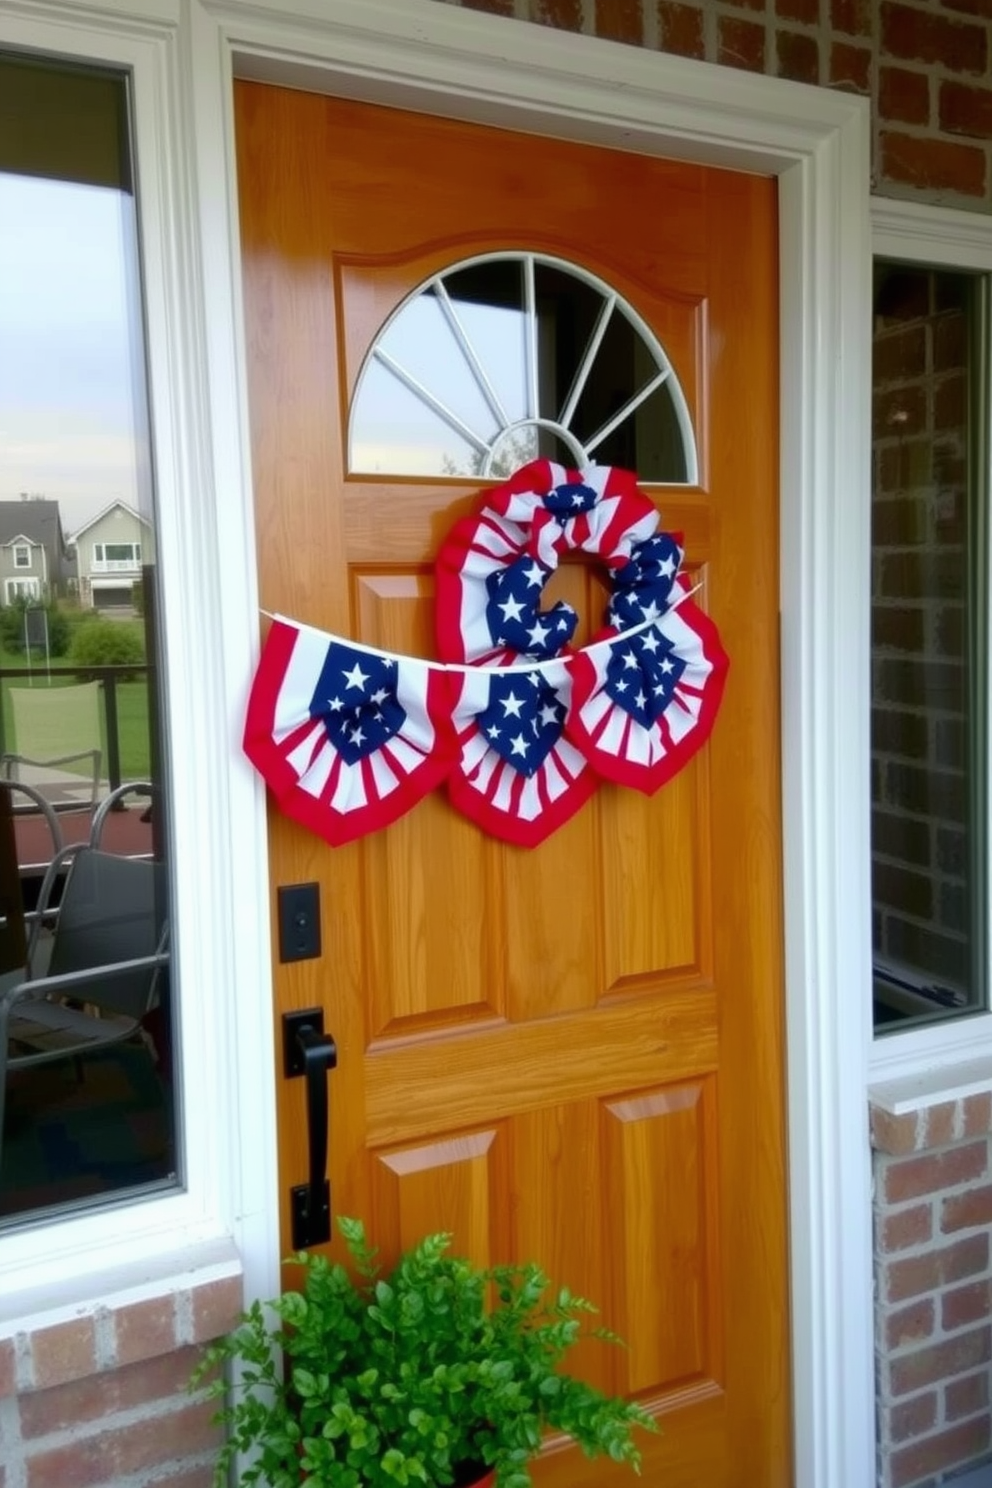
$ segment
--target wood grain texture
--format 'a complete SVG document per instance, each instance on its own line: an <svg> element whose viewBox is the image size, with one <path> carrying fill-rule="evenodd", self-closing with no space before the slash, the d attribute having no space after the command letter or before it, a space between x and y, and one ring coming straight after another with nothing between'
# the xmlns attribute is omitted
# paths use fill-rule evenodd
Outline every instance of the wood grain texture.
<svg viewBox="0 0 992 1488"><path fill-rule="evenodd" d="M239 82L236 115L252 438L262 604L321 628L416 655L433 655L432 561L450 525L470 508L479 488L469 480L350 477L345 460L348 401L375 331L427 274L475 253L522 248L581 263L624 295L659 333L686 393L700 443L700 485L654 491L666 528L684 532L690 562L732 661L723 710L707 750L651 800L607 786L560 832L531 854L502 846L454 814L440 791L386 832L336 851L273 813L269 827L272 882L320 881L324 911L324 958L274 970L275 1011L322 1002L340 1054L331 1082L331 1174L337 1211L370 1217L387 1258L426 1230L453 1229L458 1247L481 1259L537 1258L558 1281L592 1297L629 1339L629 1352L584 1352L581 1364L611 1388L633 1388L658 1411L664 1433L646 1443L645 1481L661 1488L788 1488L790 1477L777 658L776 193L770 181L507 133ZM627 1475L551 1443L536 1472L539 1488L620 1488ZM302 1089L276 1077L283 1187L307 1172ZM605 585L595 568L568 562L553 581L582 611L582 639L597 627Z"/></svg>

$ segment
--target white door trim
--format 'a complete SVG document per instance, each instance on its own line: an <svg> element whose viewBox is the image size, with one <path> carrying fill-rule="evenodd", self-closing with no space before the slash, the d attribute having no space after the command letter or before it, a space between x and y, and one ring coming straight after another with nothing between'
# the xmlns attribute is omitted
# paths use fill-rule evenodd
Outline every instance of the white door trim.
<svg viewBox="0 0 992 1488"><path fill-rule="evenodd" d="M218 490L228 492L234 541L227 552L251 553L245 428L230 87L233 73L538 132L774 174L780 181L781 345L781 568L783 729L794 1432L797 1488L849 1488L874 1480L870 1177L864 1106L870 1017L870 923L868 881L869 229L868 106L863 100L419 0L196 0L192 7L195 144L210 366L209 392ZM239 649L234 635L255 636L255 614L234 612L252 586L240 583L228 617L229 656ZM262 971L252 986L239 988L244 1017L268 1018L268 978ZM267 891L260 871L255 886L258 916L268 916ZM255 791L255 841L263 841L261 791ZM240 644L247 677L252 647Z"/></svg>

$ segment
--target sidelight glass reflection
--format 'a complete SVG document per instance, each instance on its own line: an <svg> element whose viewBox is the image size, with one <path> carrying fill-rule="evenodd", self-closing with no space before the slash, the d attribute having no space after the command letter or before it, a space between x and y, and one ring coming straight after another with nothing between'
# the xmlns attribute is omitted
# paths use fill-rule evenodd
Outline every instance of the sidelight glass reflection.
<svg viewBox="0 0 992 1488"><path fill-rule="evenodd" d="M127 79L120 72L0 54L4 125L0 137L0 1063L0 1226L46 1218L178 1183L180 1176L173 1081L174 1029L169 961L168 841L159 699L155 512Z"/></svg>
<svg viewBox="0 0 992 1488"><path fill-rule="evenodd" d="M872 644L872 884L875 1026L884 1033L981 1009L987 1005L987 761L988 465L984 439L987 399L987 287L981 275L881 261L876 265L873 334Z"/></svg>

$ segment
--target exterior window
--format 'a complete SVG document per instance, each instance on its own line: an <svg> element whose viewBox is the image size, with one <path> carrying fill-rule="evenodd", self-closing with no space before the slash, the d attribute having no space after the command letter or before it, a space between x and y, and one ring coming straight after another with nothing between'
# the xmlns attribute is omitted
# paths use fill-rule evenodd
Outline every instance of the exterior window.
<svg viewBox="0 0 992 1488"><path fill-rule="evenodd" d="M96 543L94 547L94 562L108 569L115 567L122 568L140 567L141 557L140 543Z"/></svg>
<svg viewBox="0 0 992 1488"><path fill-rule="evenodd" d="M986 396L985 281L976 274L880 261L875 269L873 343L872 682L872 838L875 1025L880 1033L987 1007L986 836L985 830L987 709L987 468L979 410Z"/></svg>
<svg viewBox="0 0 992 1488"><path fill-rule="evenodd" d="M156 599L155 530L127 75L121 72L0 54L0 223L0 426L12 435L0 449L0 558L8 552L0 626L0 1227L55 1220L72 1210L177 1186L181 1176L172 1079L174 1044L169 928L169 811L164 789ZM111 520L142 541L93 544L93 528ZM97 551L109 576L100 590L83 558ZM63 977L83 973L67 992ZM113 619L95 612L113 604Z"/></svg>
<svg viewBox="0 0 992 1488"><path fill-rule="evenodd" d="M15 606L18 600L35 598L39 597L40 589L39 582L36 578L18 579L9 578L4 581L5 595L4 603L8 606Z"/></svg>

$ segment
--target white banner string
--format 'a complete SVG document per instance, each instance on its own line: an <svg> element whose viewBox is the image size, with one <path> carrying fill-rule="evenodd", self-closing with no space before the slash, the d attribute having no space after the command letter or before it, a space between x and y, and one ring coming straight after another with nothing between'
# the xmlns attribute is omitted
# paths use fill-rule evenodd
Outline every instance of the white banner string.
<svg viewBox="0 0 992 1488"><path fill-rule="evenodd" d="M667 605L664 613L652 617L615 635L586 645L565 656L501 667L458 663L448 663L397 653L337 635L260 607L260 614L268 618L323 637L361 653L398 662L413 662L448 672L477 675L481 673L490 672L506 675L540 673L561 673L580 655L614 647L634 638L664 620L665 615L698 592L704 586L702 580L690 589L681 592Z"/></svg>

